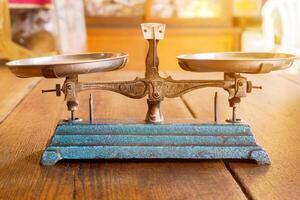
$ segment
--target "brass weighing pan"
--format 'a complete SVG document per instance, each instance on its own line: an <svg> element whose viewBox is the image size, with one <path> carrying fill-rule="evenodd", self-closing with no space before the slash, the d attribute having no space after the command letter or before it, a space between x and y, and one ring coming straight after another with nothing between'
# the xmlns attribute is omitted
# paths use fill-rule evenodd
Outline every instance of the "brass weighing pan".
<svg viewBox="0 0 300 200"><path fill-rule="evenodd" d="M15 75L19 77L38 77L42 76L48 78L60 78L72 75L78 74L82 74L107 71L111 71L116 70L121 68L125 65L127 61L128 55L124 53L85 53L87 54L64 55L58 55L54 56L44 57L25 59L13 61L6 63L6 64Z"/></svg>
<svg viewBox="0 0 300 200"><path fill-rule="evenodd" d="M227 52L223 53L209 53L189 54L181 55L177 56L178 61L181 68L188 71L199 72L216 72L239 73L267 73L271 71L278 70L286 69L292 65L295 58L295 56L290 54L278 53L269 53L263 52L259 53L257 52L253 53L239 52Z"/></svg>

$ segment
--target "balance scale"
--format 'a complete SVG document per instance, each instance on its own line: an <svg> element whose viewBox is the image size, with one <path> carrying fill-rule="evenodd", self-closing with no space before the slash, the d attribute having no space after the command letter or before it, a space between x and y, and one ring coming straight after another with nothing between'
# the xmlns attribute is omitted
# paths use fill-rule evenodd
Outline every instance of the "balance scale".
<svg viewBox="0 0 300 200"><path fill-rule="evenodd" d="M263 73L285 69L291 66L295 58L293 55L277 53L244 53L240 52L191 54L177 56L180 67L185 70L195 72L224 72L224 80L175 80L170 77L164 78L159 75L157 48L158 42L164 38L165 25L157 23L146 23L141 25L144 38L149 42L149 46L146 61L145 77L130 81L86 82L79 82L78 75L82 74L118 70L126 64L128 55L124 53L93 53L70 55L61 55L12 61L7 64L15 75L22 78L29 77L65 78L62 88L58 83L55 89L41 91L44 92L55 92L57 96L64 94L67 107L70 112L70 118L62 121L56 126L55 132L42 155L41 165L53 165L60 160L65 159L189 159L253 159L259 164L270 164L269 158L265 150L256 143L255 138L249 125L236 117L236 109L242 98L247 96L253 89L262 87L253 86L251 81L241 75L241 73L248 73L252 74ZM175 98L193 90L207 87L217 87L222 88L229 93L229 105L233 110L231 119L223 123L217 122L216 105L215 109L215 121L209 124L205 124L195 121L188 121L165 122L159 104L166 98ZM89 109L90 117L86 122L75 117L74 113L78 108L78 102L77 97L78 93L86 90L109 90L131 98L138 99L147 96L148 112L147 110L145 121L133 121L95 120L93 112L93 100L91 95L89 101ZM217 102L217 96L215 96L215 106Z"/></svg>

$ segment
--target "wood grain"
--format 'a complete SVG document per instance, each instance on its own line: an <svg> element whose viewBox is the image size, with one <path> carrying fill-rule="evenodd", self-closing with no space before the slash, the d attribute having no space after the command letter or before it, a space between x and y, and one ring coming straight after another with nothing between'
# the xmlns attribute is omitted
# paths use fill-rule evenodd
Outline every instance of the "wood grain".
<svg viewBox="0 0 300 200"><path fill-rule="evenodd" d="M255 164L239 162L230 162L228 166L232 169L233 174L244 189L249 198L258 199L298 199L300 194L299 186L300 180L300 161L299 157L300 147L300 136L299 134L300 126L299 122L300 118L300 87L292 82L277 75L268 74L266 75L246 75L249 79L253 80L255 85L263 85L263 91L254 91L246 99L242 99L242 102L238 110L238 116L248 122L252 127L258 142L265 148L269 155L272 163L270 166L260 166ZM213 90L205 90L196 91L186 95L183 98L198 118L203 119L207 117L212 119L213 115ZM219 90L219 118L223 121L230 116L230 111L227 104L227 95L225 91ZM191 78L220 78L220 75L202 74L195 74L189 73L185 75ZM178 75L182 78L184 76Z"/></svg>
<svg viewBox="0 0 300 200"><path fill-rule="evenodd" d="M17 107L0 126L0 199L200 199L245 199L244 195L222 162L218 161L159 161L155 160L115 161L87 161L61 162L52 167L43 167L39 165L41 153L52 133L58 120L67 116L66 109L62 97L58 98L53 94L41 95L40 90L46 88L52 88L57 80L43 80ZM132 118L143 119L146 112L146 106L145 99L137 100L130 99L107 91L94 91L95 117L100 118ZM192 118L191 114L179 98L175 99L168 99L163 103L162 108L166 118ZM106 73L83 76L80 80L97 80L125 79L130 80L134 78L136 73L119 72L117 73ZM84 92L79 95L80 105L78 116L88 118L88 108L87 101L89 92Z"/></svg>
<svg viewBox="0 0 300 200"><path fill-rule="evenodd" d="M37 84L40 79L39 78L25 79L20 79L18 78L10 72L7 68L0 64L0 124L5 118L15 107L28 93Z"/></svg>

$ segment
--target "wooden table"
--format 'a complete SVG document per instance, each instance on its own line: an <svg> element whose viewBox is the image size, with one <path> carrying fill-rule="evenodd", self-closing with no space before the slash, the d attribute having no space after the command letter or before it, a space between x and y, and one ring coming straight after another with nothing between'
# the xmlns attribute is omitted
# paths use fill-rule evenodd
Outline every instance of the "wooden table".
<svg viewBox="0 0 300 200"><path fill-rule="evenodd" d="M16 106L32 89L38 82L41 79L39 78L21 79L16 77L11 71L3 65L0 60L0 124L7 116Z"/></svg>
<svg viewBox="0 0 300 200"><path fill-rule="evenodd" d="M42 80L16 107L0 125L0 199L131 199L198 199L299 199L300 193L300 105L300 85L296 82L275 74L255 76L246 76L265 89L261 91L255 91L242 101L238 114L251 124L258 141L267 151L272 161L272 166L260 166L253 163L237 161L207 160L161 160L107 161L103 160L95 161L63 161L52 167L43 167L39 165L40 156L53 132L57 122L67 116L66 108L62 97L58 98L53 94L41 94L41 89L51 89L59 80ZM219 119L223 121L231 114L227 104L227 93L218 89L201 89L175 99L166 99L162 104L162 108L165 118L198 118L207 121L213 118L213 99L214 91L219 91ZM95 115L99 118L132 118L143 119L146 111L146 99L138 100L130 99L108 91L94 91ZM80 80L88 80L133 79L142 73L130 72L106 73L83 76ZM83 118L88 118L88 92L82 92L80 96L79 116ZM210 78L223 75L215 75L184 73L169 73L175 78Z"/></svg>

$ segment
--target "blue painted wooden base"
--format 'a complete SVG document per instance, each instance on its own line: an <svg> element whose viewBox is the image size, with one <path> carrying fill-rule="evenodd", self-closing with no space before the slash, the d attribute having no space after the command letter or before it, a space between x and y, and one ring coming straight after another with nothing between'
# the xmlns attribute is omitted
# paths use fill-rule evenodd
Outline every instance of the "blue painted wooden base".
<svg viewBox="0 0 300 200"><path fill-rule="evenodd" d="M253 159L259 164L271 164L267 154L261 147L257 145L249 125L245 124L169 124L158 125L141 123L129 123L115 124L109 123L95 124L83 123L74 124L60 123L57 127L54 135L42 156L41 165L53 165L61 159L136 159L159 158L192 159Z"/></svg>

